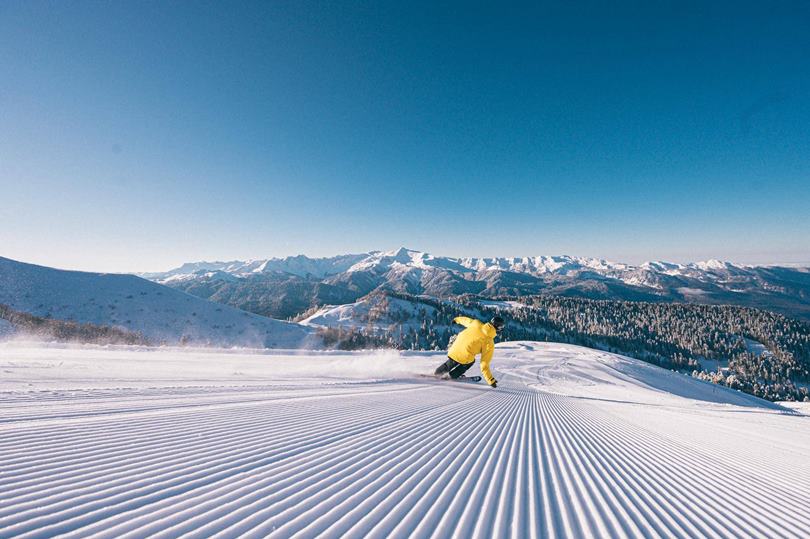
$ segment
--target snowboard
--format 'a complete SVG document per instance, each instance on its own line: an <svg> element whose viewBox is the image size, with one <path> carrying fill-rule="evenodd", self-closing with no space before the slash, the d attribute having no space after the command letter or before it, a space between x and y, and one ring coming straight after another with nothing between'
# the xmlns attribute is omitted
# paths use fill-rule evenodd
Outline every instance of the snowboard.
<svg viewBox="0 0 810 539"><path fill-rule="evenodd" d="M433 379L446 381L457 382L476 383L482 380L482 376L468 376L462 375L461 377L454 379L443 375L425 374L420 375L420 376Z"/></svg>

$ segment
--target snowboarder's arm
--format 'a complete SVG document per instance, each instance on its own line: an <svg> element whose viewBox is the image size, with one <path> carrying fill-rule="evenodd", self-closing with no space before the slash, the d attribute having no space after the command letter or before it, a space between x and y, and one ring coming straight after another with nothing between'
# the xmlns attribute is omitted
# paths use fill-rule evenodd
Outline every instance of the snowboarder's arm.
<svg viewBox="0 0 810 539"><path fill-rule="evenodd" d="M494 352L494 340L490 340L484 344L481 354L481 361L480 366L481 372L488 384L492 386L496 383L489 366Z"/></svg>
<svg viewBox="0 0 810 539"><path fill-rule="evenodd" d="M474 320L471 318L463 316L459 316L454 319L454 322L465 327L469 327L472 323Z"/></svg>

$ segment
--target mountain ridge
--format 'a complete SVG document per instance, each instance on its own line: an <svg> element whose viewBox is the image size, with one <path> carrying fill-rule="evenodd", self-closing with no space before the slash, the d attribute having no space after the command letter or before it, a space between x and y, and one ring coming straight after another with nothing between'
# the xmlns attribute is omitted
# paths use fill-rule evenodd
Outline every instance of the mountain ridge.
<svg viewBox="0 0 810 539"><path fill-rule="evenodd" d="M332 266L335 273L346 271L359 271L374 266L400 264L418 267L437 267L473 271L501 269L527 273L560 273L573 269L590 268L601 271L631 270L646 270L672 274L679 271L694 270L706 272L728 270L746 270L756 268L787 268L810 273L810 264L740 264L728 260L712 259L682 263L659 260L651 260L635 265L601 258L570 255L541 255L518 257L461 257L437 256L427 252L403 247L390 251L370 251L366 253L345 254L328 257L312 257L302 254L280 257L224 261L209 261L187 262L178 267L162 272L139 272L133 274L152 280L162 280L171 277L189 276L202 271L223 271L230 274L241 275L275 270L304 275L309 274L317 276L329 275L323 266Z"/></svg>
<svg viewBox="0 0 810 539"><path fill-rule="evenodd" d="M566 255L523 257L445 257L402 247L396 250L313 258L301 256L243 261L189 263L163 273L139 274L145 278L193 293L205 289L200 296L217 302L223 297L232 298L226 303L242 308L248 297L255 303L257 298L267 295L257 313L284 318L298 315L310 307L329 303L349 303L375 290L381 289L442 298L470 294L489 297L543 294L603 299L730 304L767 309L810 320L810 268L799 267L743 265L715 259L688 263L652 261L634 265L593 258ZM290 293L296 295L286 308L272 307L268 302L278 303L279 294L291 299ZM328 287L333 301L322 301L316 287ZM268 297L271 289L276 297Z"/></svg>

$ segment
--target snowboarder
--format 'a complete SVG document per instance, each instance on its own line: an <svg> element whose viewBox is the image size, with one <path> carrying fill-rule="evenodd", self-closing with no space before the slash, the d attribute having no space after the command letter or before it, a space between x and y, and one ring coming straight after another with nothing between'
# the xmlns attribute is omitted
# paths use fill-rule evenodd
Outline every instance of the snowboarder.
<svg viewBox="0 0 810 539"><path fill-rule="evenodd" d="M451 343L448 353L448 360L436 369L435 376L447 376L456 379L463 375L474 363L476 354L481 354L480 369L487 383L493 388L497 387L497 383L490 370L489 366L494 350L494 337L504 326L504 320L499 316L493 317L490 322L486 323L467 317L462 316L454 318L454 322L465 327Z"/></svg>

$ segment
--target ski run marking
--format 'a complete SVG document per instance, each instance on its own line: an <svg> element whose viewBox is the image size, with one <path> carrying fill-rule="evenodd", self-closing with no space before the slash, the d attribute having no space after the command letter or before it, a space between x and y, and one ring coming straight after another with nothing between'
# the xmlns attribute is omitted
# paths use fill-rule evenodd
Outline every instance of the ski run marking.
<svg viewBox="0 0 810 539"><path fill-rule="evenodd" d="M483 384L450 384L417 377L369 381L346 379L342 383L301 380L280 384L237 385L230 382L175 386L168 383L117 389L10 390L0 393L0 537L42 538L59 537L159 538L248 537L809 537L810 529L810 417L765 404L745 406L694 399L663 393L651 385L672 375L629 362L649 377L629 379L621 364L579 347L534 344L503 348L493 363L500 386L494 390ZM682 383L692 391L715 390L685 377ZM611 385L625 387L616 399Z"/></svg>

